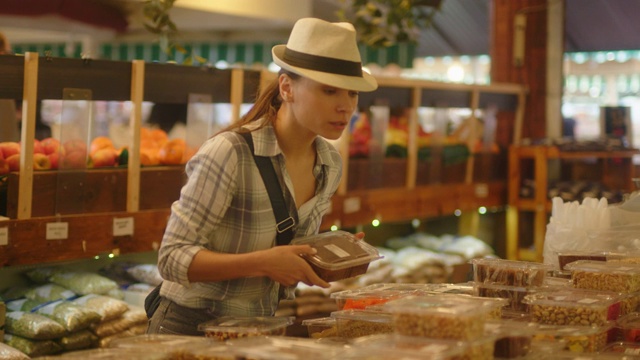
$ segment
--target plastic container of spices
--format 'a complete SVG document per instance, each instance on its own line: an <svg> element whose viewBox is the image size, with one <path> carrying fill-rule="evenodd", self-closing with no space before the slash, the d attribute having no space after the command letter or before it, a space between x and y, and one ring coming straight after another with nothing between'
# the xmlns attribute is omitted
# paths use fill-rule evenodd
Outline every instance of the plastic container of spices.
<svg viewBox="0 0 640 360"><path fill-rule="evenodd" d="M340 280L363 274L367 271L370 262L381 258L377 249L350 233L343 231L332 231L315 235L294 239L290 244L299 245L305 244L309 245L318 251L315 255L305 257L319 277L328 282Z"/></svg>

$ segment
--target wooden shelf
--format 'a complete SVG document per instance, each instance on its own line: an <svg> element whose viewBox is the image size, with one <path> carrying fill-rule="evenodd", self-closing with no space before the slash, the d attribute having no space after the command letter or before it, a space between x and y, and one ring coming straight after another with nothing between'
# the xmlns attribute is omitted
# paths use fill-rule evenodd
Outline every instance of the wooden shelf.
<svg viewBox="0 0 640 360"><path fill-rule="evenodd" d="M90 90L93 96L88 100L131 101L132 113L129 125L133 131L128 168L124 169L91 170L67 173L53 171L33 172L31 155L26 155L22 173L9 175L7 201L10 220L0 221L0 230L8 232L8 245L0 245L0 266L30 265L89 258L106 253L131 253L155 250L160 244L172 203L177 198L184 179L183 167L139 168L139 132L141 124L142 101L177 103L186 103L191 94L208 96L212 102L230 102L232 109L232 121L239 118L241 104L252 102L258 86L273 78L275 74L241 69L223 70L164 64L147 64L141 61L121 62L104 60L48 59L38 62L38 54L26 52L25 56L0 56L0 74L7 74L8 81L0 87L4 98L23 99L23 139L34 139L36 102L41 99L64 99L66 88ZM439 172L442 177L421 179L425 166L418 161L417 132L417 107L467 107L473 112L494 104L500 111L515 112L516 123L521 121L526 88L516 84L468 85L405 79L379 78L380 88L374 92L361 94L360 107L383 103L393 107L400 106L411 109L407 158L389 161L400 167L395 186L349 189L346 173L332 204L332 210L323 218L322 230L328 230L333 224L348 227L369 223L374 219L391 222L450 215L457 211L475 210L480 206L504 206L507 202L507 182L486 175L474 176L473 165L491 169L492 160L479 155L454 170L464 169L462 176L454 171L450 179L445 169ZM68 235L63 240L47 240L47 226L52 223L67 223ZM114 220L130 218L134 225L132 236L113 236ZM349 169L348 142L343 141L339 150L343 156L345 169ZM32 154L33 142L27 140L21 144L23 153ZM75 189L79 184L88 189L82 196ZM70 185L65 189L60 187L61 181Z"/></svg>
<svg viewBox="0 0 640 360"><path fill-rule="evenodd" d="M0 227L8 227L8 244L1 247L0 256L0 266L28 265L82 259L89 259L106 253L123 254L158 250L170 211L167 209L140 211L132 213L124 212L35 218L24 220L11 220L0 222ZM67 223L68 229L68 238L59 240L47 240L47 225L55 223ZM133 223L133 235L119 236L114 236L114 219L131 219Z"/></svg>
<svg viewBox="0 0 640 360"><path fill-rule="evenodd" d="M548 164L549 160L560 160L564 163L569 162L569 166L574 166L587 160L593 159L603 164L598 175L605 185L617 185L622 190L632 192L635 187L632 181L635 171L632 159L634 155L640 154L640 150L635 149L608 151L561 151L557 146L512 146L509 150L508 208L507 213L507 257L515 260L519 259L543 262L544 239L549 215L551 211L551 201L548 197L549 169ZM520 248L520 221L522 212L531 212L533 216L533 250ZM531 159L534 177L534 193L533 198L520 198L520 189L522 182L523 166L522 159ZM619 164L612 165L608 163L615 160L620 160Z"/></svg>

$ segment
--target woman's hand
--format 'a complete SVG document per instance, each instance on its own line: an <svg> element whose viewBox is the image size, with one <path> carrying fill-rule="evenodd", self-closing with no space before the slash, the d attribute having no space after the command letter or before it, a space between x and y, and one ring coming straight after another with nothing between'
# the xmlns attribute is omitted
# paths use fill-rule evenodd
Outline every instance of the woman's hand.
<svg viewBox="0 0 640 360"><path fill-rule="evenodd" d="M285 286L294 286L300 281L310 286L314 285L326 288L330 286L327 282L321 279L314 271L309 264L303 257L306 255L313 256L317 251L308 245L288 245L284 246L278 246L262 251L261 257L264 274L273 280Z"/></svg>

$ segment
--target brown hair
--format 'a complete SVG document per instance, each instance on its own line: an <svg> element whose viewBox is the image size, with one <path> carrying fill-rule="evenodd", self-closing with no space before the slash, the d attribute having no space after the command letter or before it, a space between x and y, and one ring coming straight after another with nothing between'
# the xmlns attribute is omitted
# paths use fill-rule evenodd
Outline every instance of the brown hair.
<svg viewBox="0 0 640 360"><path fill-rule="evenodd" d="M266 88L258 90L258 94L254 103L249 111L237 121L231 124L217 133L216 135L220 133L237 129L247 124L262 120L262 122L259 126L260 129L268 124L272 124L282 103L282 99L280 96L278 79L280 75L285 74L289 76L294 81L300 78L300 75L294 73L283 69L278 72L278 77L267 85Z"/></svg>

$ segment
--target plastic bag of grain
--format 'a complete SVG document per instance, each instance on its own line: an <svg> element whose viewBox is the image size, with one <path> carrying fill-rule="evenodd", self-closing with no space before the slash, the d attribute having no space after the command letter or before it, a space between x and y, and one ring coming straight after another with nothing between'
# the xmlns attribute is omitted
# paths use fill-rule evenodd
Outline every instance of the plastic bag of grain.
<svg viewBox="0 0 640 360"><path fill-rule="evenodd" d="M35 309L36 313L49 317L65 327L66 330L70 332L74 332L85 329L101 320L101 315L95 311L69 301L56 301L42 306Z"/></svg>
<svg viewBox="0 0 640 360"><path fill-rule="evenodd" d="M153 264L140 264L131 267L127 269L127 273L137 281L155 286L159 285L163 280L159 273L157 265Z"/></svg>
<svg viewBox="0 0 640 360"><path fill-rule="evenodd" d="M73 300L73 302L95 311L100 314L102 322L116 319L126 312L129 308L128 304L123 301L106 296L101 295L89 294Z"/></svg>
<svg viewBox="0 0 640 360"><path fill-rule="evenodd" d="M0 359L9 360L28 360L30 356L28 356L22 352L8 345L4 344L0 342Z"/></svg>
<svg viewBox="0 0 640 360"><path fill-rule="evenodd" d="M60 346L51 340L31 340L19 336L8 334L4 334L4 340L5 344L18 350L30 357L34 357L54 354L58 353L62 350Z"/></svg>
<svg viewBox="0 0 640 360"><path fill-rule="evenodd" d="M20 336L25 338L37 340L48 340L60 337L65 334L65 330L63 326L51 319L42 315L19 311L9 311L6 315L5 329L7 333Z"/></svg>
<svg viewBox="0 0 640 360"><path fill-rule="evenodd" d="M56 343L61 346L63 350L68 351L72 351L76 350L87 349L95 346L98 342L98 337L91 332L87 330L80 330L80 331L72 333L55 340Z"/></svg>
<svg viewBox="0 0 640 360"><path fill-rule="evenodd" d="M69 299L77 296L77 294L70 290L65 287L55 284L50 283L35 287L30 289L25 293L25 297L32 300L43 302L53 301L62 299L63 300Z"/></svg>
<svg viewBox="0 0 640 360"><path fill-rule="evenodd" d="M90 272L61 272L53 275L50 279L51 282L65 287L80 295L95 294L105 294L112 290L118 288L117 283L112 280L98 274Z"/></svg>

